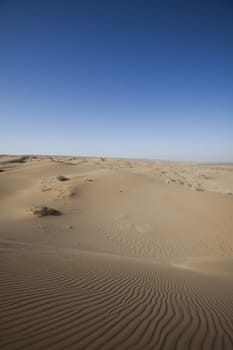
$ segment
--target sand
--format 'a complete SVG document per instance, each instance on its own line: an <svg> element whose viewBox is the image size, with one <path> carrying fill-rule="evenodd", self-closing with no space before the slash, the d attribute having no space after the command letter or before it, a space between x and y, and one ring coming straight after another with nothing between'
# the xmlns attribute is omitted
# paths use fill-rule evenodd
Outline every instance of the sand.
<svg viewBox="0 0 233 350"><path fill-rule="evenodd" d="M0 156L0 349L174 349L233 349L233 164L206 164L101 158L41 156Z"/></svg>

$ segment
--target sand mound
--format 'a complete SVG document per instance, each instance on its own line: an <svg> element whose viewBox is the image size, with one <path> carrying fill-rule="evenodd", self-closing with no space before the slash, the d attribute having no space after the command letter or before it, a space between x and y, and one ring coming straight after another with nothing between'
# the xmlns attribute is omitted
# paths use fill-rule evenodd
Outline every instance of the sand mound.
<svg viewBox="0 0 233 350"><path fill-rule="evenodd" d="M9 157L9 159L7 159L3 162L6 163L24 163L31 158L28 156L21 156L19 157Z"/></svg>

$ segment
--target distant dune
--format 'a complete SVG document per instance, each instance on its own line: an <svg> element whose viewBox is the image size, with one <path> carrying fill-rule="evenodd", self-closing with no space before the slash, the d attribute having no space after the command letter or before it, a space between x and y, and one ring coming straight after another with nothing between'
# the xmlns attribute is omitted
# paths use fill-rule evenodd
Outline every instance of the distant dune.
<svg viewBox="0 0 233 350"><path fill-rule="evenodd" d="M206 164L84 157L32 156L5 156L0 156L0 349L149 349L181 350L186 349L233 349L233 164Z"/></svg>

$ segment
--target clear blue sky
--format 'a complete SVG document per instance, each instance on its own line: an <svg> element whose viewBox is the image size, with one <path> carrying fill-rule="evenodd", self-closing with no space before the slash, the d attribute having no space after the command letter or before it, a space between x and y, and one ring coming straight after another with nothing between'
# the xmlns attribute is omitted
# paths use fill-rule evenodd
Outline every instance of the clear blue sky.
<svg viewBox="0 0 233 350"><path fill-rule="evenodd" d="M86 0L80 1L60 0L0 0L0 153L94 155L205 161L233 161L233 0L182 0Z"/></svg>

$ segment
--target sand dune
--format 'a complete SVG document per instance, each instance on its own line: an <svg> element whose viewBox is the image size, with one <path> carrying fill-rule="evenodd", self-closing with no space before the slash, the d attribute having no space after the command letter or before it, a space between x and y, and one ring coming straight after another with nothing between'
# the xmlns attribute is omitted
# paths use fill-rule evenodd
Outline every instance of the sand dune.
<svg viewBox="0 0 233 350"><path fill-rule="evenodd" d="M233 273L233 164L199 164L101 158L26 156L21 157L1 156L0 161L0 233L0 349L217 349L233 349ZM59 211L62 215L48 215L41 217L34 215L32 208L43 206ZM67 181L60 181L59 176L65 177Z"/></svg>

